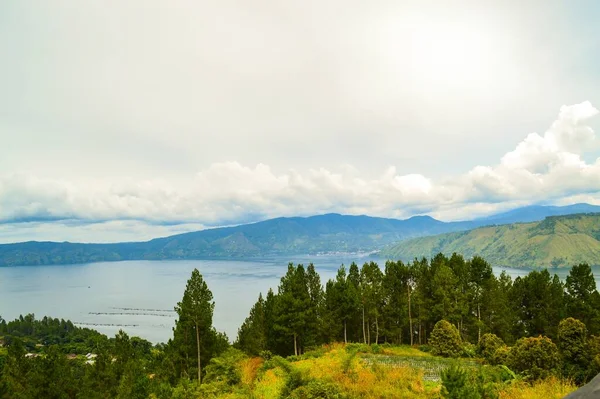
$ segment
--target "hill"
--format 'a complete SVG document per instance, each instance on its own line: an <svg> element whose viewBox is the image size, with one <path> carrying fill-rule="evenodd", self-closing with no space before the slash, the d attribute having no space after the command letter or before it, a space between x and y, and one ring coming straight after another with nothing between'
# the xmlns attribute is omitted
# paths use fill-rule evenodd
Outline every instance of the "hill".
<svg viewBox="0 0 600 399"><path fill-rule="evenodd" d="M468 222L443 222L427 216L418 216L403 220L381 218L365 216L352 216L333 214L307 217L277 218L256 223L232 227L210 229L155 239L145 242L105 244L93 244L46 242L29 242L0 245L0 266L14 265L67 264L106 261L137 260L227 258L261 257L275 255L372 252L388 244L409 238L467 229L474 226Z"/></svg>
<svg viewBox="0 0 600 399"><path fill-rule="evenodd" d="M438 253L450 254L456 252L468 257L479 255L483 257L495 266L522 267L565 267L584 262L594 265L600 265L600 213L578 214L562 216L550 216L539 222L508 224L510 225L482 227L471 230L413 239L398 243L381 251L381 255L393 258L408 260L424 256L429 257Z"/></svg>

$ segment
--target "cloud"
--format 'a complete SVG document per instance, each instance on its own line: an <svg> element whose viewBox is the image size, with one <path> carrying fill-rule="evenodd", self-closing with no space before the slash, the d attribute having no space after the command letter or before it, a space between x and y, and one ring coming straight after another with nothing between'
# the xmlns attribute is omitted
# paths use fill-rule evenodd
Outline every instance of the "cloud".
<svg viewBox="0 0 600 399"><path fill-rule="evenodd" d="M338 172L323 168L311 169L305 174L291 169L284 173L275 173L268 165L260 164L250 167L234 162L215 163L190 178L181 180L155 179L145 180L123 179L93 179L81 181L56 180L24 174L12 174L0 178L0 220L6 223L39 223L60 220L98 225L96 233L104 228L140 228L136 223L158 226L187 225L184 229L238 223L280 216L309 215L330 212L398 217L407 217L417 213L427 213L446 219L457 219L504 209L509 206L534 202L556 202L572 196L588 196L600 191L600 158L592 163L586 163L581 156L596 145L598 140L588 123L599 112L589 102L561 107L558 118L544 134L531 133L494 166L476 166L465 174L439 181L417 174L400 175L394 167L390 167L379 176L369 179L361 176L359 171L347 165ZM172 229L152 230L172 233Z"/></svg>

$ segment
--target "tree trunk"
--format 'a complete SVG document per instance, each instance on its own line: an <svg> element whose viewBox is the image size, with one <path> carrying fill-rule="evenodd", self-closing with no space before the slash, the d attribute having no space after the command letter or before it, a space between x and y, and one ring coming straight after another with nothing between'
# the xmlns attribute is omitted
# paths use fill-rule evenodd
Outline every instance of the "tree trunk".
<svg viewBox="0 0 600 399"><path fill-rule="evenodd" d="M411 347L413 344L413 327L412 323L411 306L411 298L410 285L408 285L408 290L407 288L408 294L408 314L409 322L410 342Z"/></svg>
<svg viewBox="0 0 600 399"><path fill-rule="evenodd" d="M200 383L202 382L201 371L201 363L200 344L200 337L198 324L196 321L195 325L196 329L197 350L198 372L198 379Z"/></svg>
<svg viewBox="0 0 600 399"><path fill-rule="evenodd" d="M347 344L347 333L346 320L344 320L344 343Z"/></svg>
<svg viewBox="0 0 600 399"><path fill-rule="evenodd" d="M298 355L297 342L297 336L295 332L293 336L294 338L294 349L296 357Z"/></svg>
<svg viewBox="0 0 600 399"><path fill-rule="evenodd" d="M363 304L362 311L362 322L363 336L363 340L366 345L367 342L365 327L365 313L364 306Z"/></svg>
<svg viewBox="0 0 600 399"><path fill-rule="evenodd" d="M367 319L367 341L369 345L371 344L370 329L370 319Z"/></svg>
<svg viewBox="0 0 600 399"><path fill-rule="evenodd" d="M375 343L378 344L379 335L378 320L377 316L376 315L375 322L376 332L376 336Z"/></svg>
<svg viewBox="0 0 600 399"><path fill-rule="evenodd" d="M481 321L480 308L480 304L478 303L478 338L478 343L480 343L481 337Z"/></svg>

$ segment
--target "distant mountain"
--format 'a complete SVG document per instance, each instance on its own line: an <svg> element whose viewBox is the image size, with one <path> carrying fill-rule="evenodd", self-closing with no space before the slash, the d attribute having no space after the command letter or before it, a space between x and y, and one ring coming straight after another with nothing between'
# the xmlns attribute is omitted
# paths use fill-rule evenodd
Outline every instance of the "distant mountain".
<svg viewBox="0 0 600 399"><path fill-rule="evenodd" d="M583 213L595 213L600 212L600 206L593 205L582 203L563 206L550 206L534 205L517 208L510 211L496 214L487 217L475 219L474 222L483 225L489 225L494 224L498 225L522 222L529 222L540 221L549 216L556 216Z"/></svg>
<svg viewBox="0 0 600 399"><path fill-rule="evenodd" d="M543 221L477 228L472 230L406 240L381 251L380 256L408 260L425 256L429 257L441 252L445 254L460 253L469 258L478 254L495 266L524 267L568 267L581 262L586 262L592 265L600 265L600 212L591 214L580 214L546 217Z"/></svg>
<svg viewBox="0 0 600 399"><path fill-rule="evenodd" d="M29 242L0 245L0 266L14 265L63 264L127 260L234 258L263 257L277 255L300 255L326 253L352 253L377 251L390 244L413 238L467 230L490 224L497 225L517 221L541 220L547 214L578 212L582 209L600 209L585 203L564 207L531 206L471 221L455 222L443 222L427 216L417 216L404 220L373 217L330 214L307 217L277 218L255 223L231 227L210 229L160 238L145 242L102 244L93 244L46 242Z"/></svg>
<svg viewBox="0 0 600 399"><path fill-rule="evenodd" d="M6 265L68 264L104 261L135 260L226 258L254 257L289 254L345 253L368 252L379 249L388 244L410 238L466 229L473 226L468 222L456 222L446 223L427 216L418 216L403 220L381 218L365 216L350 216L335 214L306 217L278 218L241 226L211 229L135 243L97 244L60 243L52 242L30 242L0 245L0 266Z"/></svg>

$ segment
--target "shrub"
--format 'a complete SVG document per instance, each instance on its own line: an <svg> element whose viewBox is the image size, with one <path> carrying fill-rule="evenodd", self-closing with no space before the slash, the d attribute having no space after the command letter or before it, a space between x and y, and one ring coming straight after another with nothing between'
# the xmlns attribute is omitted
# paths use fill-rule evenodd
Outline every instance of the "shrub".
<svg viewBox="0 0 600 399"><path fill-rule="evenodd" d="M211 359L206 369L206 375L204 381L208 383L211 382L223 382L228 385L237 385L241 380L241 374L239 362L246 357L239 349L230 348L221 355L221 356Z"/></svg>
<svg viewBox="0 0 600 399"><path fill-rule="evenodd" d="M510 352L510 348L508 346L504 345L495 350L493 354L490 359L490 363L494 365L506 365L507 363L508 356Z"/></svg>
<svg viewBox="0 0 600 399"><path fill-rule="evenodd" d="M306 385L298 388L292 392L289 396L290 399L343 399L344 396L336 385L320 380L312 380Z"/></svg>
<svg viewBox="0 0 600 399"><path fill-rule="evenodd" d="M430 336L429 343L431 345L433 354L446 357L459 357L462 352L462 344L459 332L457 328L446 320L441 320L436 323Z"/></svg>
<svg viewBox="0 0 600 399"><path fill-rule="evenodd" d="M504 346L504 342L496 335L491 333L487 333L482 336L478 346L478 352L488 363L497 364L493 362L494 358L494 355L497 349Z"/></svg>
<svg viewBox="0 0 600 399"><path fill-rule="evenodd" d="M471 385L466 371L456 365L453 365L441 372L442 388L441 393L443 398L454 399L477 399L481 398L475 387Z"/></svg>
<svg viewBox="0 0 600 399"><path fill-rule="evenodd" d="M507 364L511 369L524 375L527 379L536 380L548 377L556 372L560 364L560 358L557 346L547 337L539 336L539 337L520 338L512 348L511 348L507 358Z"/></svg>

